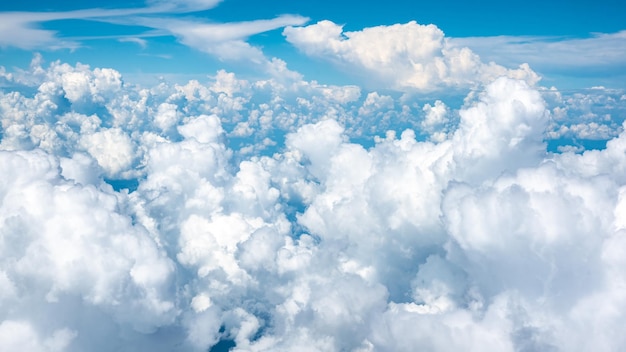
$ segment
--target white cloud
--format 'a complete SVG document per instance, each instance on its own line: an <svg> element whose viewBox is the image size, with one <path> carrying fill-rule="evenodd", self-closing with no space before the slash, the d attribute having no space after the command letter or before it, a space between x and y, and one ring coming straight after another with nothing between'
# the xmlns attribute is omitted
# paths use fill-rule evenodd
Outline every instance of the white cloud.
<svg viewBox="0 0 626 352"><path fill-rule="evenodd" d="M540 78L526 65L522 65L517 69L511 70L493 63L483 64L479 57L469 49L451 46L441 30L433 25L420 25L413 21L408 23L366 28L360 31L344 32L342 27L330 21L325 20L305 27L286 27L283 33L288 41L309 55L316 56L353 69L367 81L369 76L373 75L375 80L388 87L404 90L432 91L446 87L465 87L487 82L499 76L506 76L526 80L533 85Z"/></svg>
<svg viewBox="0 0 626 352"><path fill-rule="evenodd" d="M21 321L4 320L0 325L0 341L3 347L8 351L15 351L26 350L36 352L57 352L64 351L75 337L75 333L66 329L56 330L52 336L42 341L37 333L29 323Z"/></svg>
<svg viewBox="0 0 626 352"><path fill-rule="evenodd" d="M15 47L28 50L35 49L55 49L66 48L75 49L81 46L80 40L85 38L67 36L67 39L60 38L55 31L36 28L44 23L57 20L78 20L103 22L126 26L135 26L139 25L151 28L156 31L144 33L137 33L133 36L107 37L101 38L113 38L123 42L133 42L145 48L148 42L141 36L164 36L171 35L177 37L183 44L215 56L221 60L248 61L268 66L266 70L271 71L271 61L265 58L260 48L251 45L245 41L250 36L290 25L302 25L309 19L294 15L282 15L273 19L226 23L208 23L198 20L189 20L173 19L172 14L204 11L217 6L222 0L183 0L171 1L151 0L146 7L119 9L92 9L58 12L10 12L0 13L0 47ZM154 15L164 16L159 18Z"/></svg>
<svg viewBox="0 0 626 352"><path fill-rule="evenodd" d="M553 120L546 134L548 138L553 139L565 138L570 139L597 140L606 140L616 137L621 133L624 120L625 107L620 102L620 98L623 93L621 89L609 89L601 87L592 87L594 88L575 91L570 94L564 95L555 88L542 92L549 104L553 106L552 111Z"/></svg>
<svg viewBox="0 0 626 352"><path fill-rule="evenodd" d="M138 19L138 22L151 27L166 29L179 38L182 43L195 49L214 55L222 60L240 60L260 63L266 60L260 49L249 44L245 41L249 36L283 27L289 25L300 25L308 20L304 17L288 15L283 15L271 20L258 20L246 22L217 24L161 18L148 18Z"/></svg>
<svg viewBox="0 0 626 352"><path fill-rule="evenodd" d="M134 43L138 45L143 49L145 49L147 46L147 42L145 39L134 37L125 37L127 38L122 38L118 39L118 41L123 42Z"/></svg>
<svg viewBox="0 0 626 352"><path fill-rule="evenodd" d="M191 41L195 41L211 43L218 42L226 42L238 39L244 39L252 35L292 25L296 25L303 24L307 19L301 16L283 15L271 20L259 20L244 22L217 24L209 24L179 21L172 21L166 26L175 33L180 33L183 39L187 38Z"/></svg>
<svg viewBox="0 0 626 352"><path fill-rule="evenodd" d="M159 326L171 323L176 314L173 298L167 290L173 271L173 264L143 228L133 226L130 217L118 212L124 201L118 194L100 190L92 185L77 185L60 177L57 159L40 151L27 152L4 152L0 155L3 170L12 169L11 173L6 173L2 187L3 203L1 210L3 222L2 244L3 267L19 289L18 297L13 302L21 319L29 319L31 313L54 317L56 309L66 309L68 304L76 304L87 309L98 307L114 320L143 332L153 331ZM78 325L77 316L68 316L67 319L48 318L30 320L43 332L69 328L63 324L71 324L78 337L82 328ZM15 237L18 231L25 237ZM61 344L63 339L54 344Z"/></svg>
<svg viewBox="0 0 626 352"><path fill-rule="evenodd" d="M80 144L97 162L103 169L108 176L112 177L116 176L121 172L127 170L131 166L135 156L134 147L130 138L119 128L108 129L85 136L80 140Z"/></svg>
<svg viewBox="0 0 626 352"><path fill-rule="evenodd" d="M346 351L480 350L489 345L498 350L621 350L626 342L614 327L623 325L626 192L626 134L622 132L601 151L546 153L545 134L558 122L572 127L570 113L588 109L586 125L603 118L603 110L619 111L621 91L578 94L538 91L525 82L503 77L470 94L460 109L444 99L427 101L349 86L330 86L294 79L247 80L221 70L205 82L191 81L183 85L162 82L148 89L124 83L118 72L56 63L44 68L36 61L29 71L7 74L10 84L36 88L22 91L3 88L1 94L0 186L0 345L22 350L46 351L109 350L208 350L224 338L246 351ZM381 136L369 145L350 142L351 137ZM136 183L136 187L114 187L121 177ZM564 110L558 119L551 117L556 105Z"/></svg>
<svg viewBox="0 0 626 352"><path fill-rule="evenodd" d="M5 46L15 47L28 50L33 49L56 49L65 48L74 49L80 46L79 41L69 39L67 40L57 37L56 32L51 30L39 29L40 24L52 21L75 19L77 20L114 21L115 18L123 18L127 16L145 14L149 14L160 11L158 9L148 8L128 8L126 9L92 9L58 12L53 11L47 12L6 12L0 13L0 46L7 47Z"/></svg>
<svg viewBox="0 0 626 352"><path fill-rule="evenodd" d="M74 41L61 40L55 36L55 31L36 28L36 24L42 21L48 21L57 19L56 16L49 16L24 13L0 13L0 47L16 47L28 50L33 49L42 48L42 47L55 49L62 48L75 48L80 45Z"/></svg>
<svg viewBox="0 0 626 352"><path fill-rule="evenodd" d="M146 2L151 8L155 8L162 12L192 12L206 10L216 7L222 0L175 0L171 1L157 0L147 0Z"/></svg>
<svg viewBox="0 0 626 352"><path fill-rule="evenodd" d="M436 142L440 142L446 139L447 125L450 121L449 113L450 114L449 108L441 100L436 100L434 105L425 104L422 109L425 115L423 120L420 124L421 129L430 134L430 139Z"/></svg>
<svg viewBox="0 0 626 352"><path fill-rule="evenodd" d="M614 72L617 67L621 73L626 66L625 52L626 42L626 31L612 33L596 33L587 38L580 38L529 36L507 36L485 37L453 38L449 40L450 44L455 47L469 47L486 59L508 65L518 65L522 63L527 63L540 72L570 72L574 74L578 71L610 71Z"/></svg>
<svg viewBox="0 0 626 352"><path fill-rule="evenodd" d="M600 124L596 122L592 122L588 123L581 123L569 126L563 125L556 131L550 132L549 137L554 138L573 137L581 139L602 140L607 140L617 136L619 129L617 130L611 126Z"/></svg>

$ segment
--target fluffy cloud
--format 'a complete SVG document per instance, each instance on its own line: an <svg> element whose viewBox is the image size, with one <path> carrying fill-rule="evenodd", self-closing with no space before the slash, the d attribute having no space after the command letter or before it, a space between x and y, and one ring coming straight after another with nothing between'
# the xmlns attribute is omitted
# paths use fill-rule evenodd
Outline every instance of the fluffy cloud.
<svg viewBox="0 0 626 352"><path fill-rule="evenodd" d="M68 316L64 319L52 320L62 309L79 309L82 304L110 315L111 319L144 332L151 332L159 326L171 323L177 314L174 298L166 289L172 277L174 265L144 229L132 225L132 219L118 211L125 201L110 189L101 190L91 185L81 185L60 177L58 159L39 151L27 152L2 152L1 161L5 175L2 187L3 202L2 211L2 244L3 268L8 280L17 290L16 295L7 299L16 307L2 312L21 320L28 319L29 306L34 308L34 312L51 318L32 320L38 329L69 329L63 324L70 324L77 328L79 316Z"/></svg>
<svg viewBox="0 0 626 352"><path fill-rule="evenodd" d="M617 137L622 130L622 125L625 119L626 113L625 107L621 104L624 93L622 89L608 89L601 86L574 92L570 95L564 95L555 88L541 90L543 95L552 107L553 120L548 130L547 137L551 139L607 140Z"/></svg>
<svg viewBox="0 0 626 352"><path fill-rule="evenodd" d="M451 46L441 30L434 25L421 25L413 21L408 23L366 28L360 31L344 32L342 27L330 21L325 20L305 27L286 27L283 33L288 41L307 54L325 59L335 63L358 69L356 73L365 77L372 75L380 82L390 87L401 89L415 89L421 91L431 91L446 87L465 87L490 81L499 76L506 76L527 81L533 85L540 77L525 64L516 69L508 69L492 62L488 64L481 62L480 58L468 48Z"/></svg>
<svg viewBox="0 0 626 352"><path fill-rule="evenodd" d="M588 125L618 107L620 92L574 95L535 89L525 81L502 77L469 94L461 107L450 101L371 91L353 86L327 86L292 78L249 81L221 70L207 82L191 81L183 85L164 82L149 88L128 85L116 71L55 63L43 68L36 59L29 71L3 75L13 88L3 88L0 97L1 135L0 158L0 345L16 350L51 351L113 350L210 350L223 345L239 351L345 351L482 350L487 345L498 351L535 350L620 350L626 342L614 327L625 325L626 296L623 289L626 216L626 133L618 133L603 150L555 153L546 152L546 133L571 124L574 115L588 108ZM432 34L436 28L421 28Z"/></svg>

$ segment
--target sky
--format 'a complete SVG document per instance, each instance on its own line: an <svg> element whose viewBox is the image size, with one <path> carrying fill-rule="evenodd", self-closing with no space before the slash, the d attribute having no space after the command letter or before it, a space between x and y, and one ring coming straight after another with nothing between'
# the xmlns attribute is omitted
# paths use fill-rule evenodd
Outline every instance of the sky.
<svg viewBox="0 0 626 352"><path fill-rule="evenodd" d="M620 1L426 2L176 0L56 2L27 0L0 4L0 346L3 351L67 352L82 351L614 351L626 350L626 338L618 327L626 325L626 54L626 5Z"/></svg>
<svg viewBox="0 0 626 352"><path fill-rule="evenodd" d="M447 39L461 46L467 46L482 57L485 62L494 61L512 68L526 62L550 85L559 85L561 89L584 88L594 83L613 88L622 88L626 71L622 17L626 16L626 6L618 0L583 1L519 2L482 1L477 3L461 1L419 2L393 0L382 5L376 2L344 2L318 1L309 2L273 1L253 6L242 0L217 1L207 0L190 3L149 1L89 1L78 4L43 1L6 2L0 6L6 28L0 44L4 66L22 67L33 51L44 53L47 60L61 59L70 62L86 62L101 66L110 66L125 74L132 74L151 78L158 74L178 74L181 80L187 79L186 75L206 74L224 67L240 70L250 64L243 59L233 60L207 50L212 41L243 40L262 50L266 57L283 59L295 70L304 74L308 80L320 80L333 84L355 83L356 79L331 65L319 70L311 69L321 64L310 56L302 54L303 48L287 41L280 26L312 24L326 19L343 26L346 32L357 31L370 27L415 21L420 24L434 24L445 33ZM213 38L205 32L193 41L183 23L219 26L222 34L229 33L227 37ZM270 27L252 27L241 22L272 20ZM295 16L284 23L276 19L285 15ZM244 33L236 30L246 26Z"/></svg>

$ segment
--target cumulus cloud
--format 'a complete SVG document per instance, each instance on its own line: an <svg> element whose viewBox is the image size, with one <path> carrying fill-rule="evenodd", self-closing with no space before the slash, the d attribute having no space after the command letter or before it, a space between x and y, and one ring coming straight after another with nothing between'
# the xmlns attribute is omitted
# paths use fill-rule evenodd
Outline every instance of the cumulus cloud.
<svg viewBox="0 0 626 352"><path fill-rule="evenodd" d="M483 350L485 345L499 351L538 350L621 350L626 343L618 328L625 323L624 269L626 196L626 133L618 133L603 150L549 153L544 140L557 122L570 126L569 114L587 107L598 113L597 105L582 101L604 101L623 92L576 95L536 89L525 81L502 77L469 94L461 107L444 100L428 101L350 86L330 86L294 79L247 80L221 70L207 81L139 87L126 83L116 71L55 62L44 68L36 58L30 70L3 75L13 87L0 91L0 171L0 345L16 350L50 351L169 350L207 351L223 345L239 351L344 351Z"/></svg>
<svg viewBox="0 0 626 352"><path fill-rule="evenodd" d="M586 140L607 140L617 137L622 130L622 125L625 119L625 111L621 103L622 89L609 89L602 87L597 87L576 91L572 94L563 95L559 90L554 88L541 90L543 95L552 107L553 120L547 132L547 137L554 140L563 139Z"/></svg>
<svg viewBox="0 0 626 352"><path fill-rule="evenodd" d="M390 87L401 89L415 89L421 91L431 91L446 87L465 87L480 83L488 82L499 76L506 76L525 80L534 85L540 77L525 64L516 69L508 69L492 62L487 64L483 63L478 56L468 48L451 46L441 30L434 25L422 25L412 21L408 23L366 28L360 31L344 32L342 26L325 20L305 27L287 27L283 32L287 40L308 55L320 57L335 63L357 69L357 73L366 77L372 75L379 81Z"/></svg>

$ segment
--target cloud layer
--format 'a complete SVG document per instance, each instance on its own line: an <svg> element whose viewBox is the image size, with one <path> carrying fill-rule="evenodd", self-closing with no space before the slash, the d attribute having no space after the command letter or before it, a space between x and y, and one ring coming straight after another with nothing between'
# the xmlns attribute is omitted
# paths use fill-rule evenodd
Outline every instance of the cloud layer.
<svg viewBox="0 0 626 352"><path fill-rule="evenodd" d="M616 327L625 325L626 134L612 131L605 149L549 154L545 140L574 131L572 123L586 111L590 124L618 125L623 92L598 89L571 95L534 87L523 80L501 77L470 93L460 107L440 100L425 102L409 95L395 96L351 86L328 86L295 78L248 81L221 70L207 82L191 81L183 85L161 83L148 89L127 83L117 71L55 62L44 68L37 57L29 71L8 73L1 69L0 115L2 119L0 161L0 345L16 351L207 350L226 340L236 351L345 351L484 350L484 345L499 351L538 350L621 350L626 342ZM356 34L339 41L333 52L366 70L365 56L359 55ZM411 24L407 28L437 39L438 29ZM428 58L443 53L440 40L434 40ZM456 84L461 78L452 74L442 84ZM388 52L394 61L402 49Z"/></svg>

